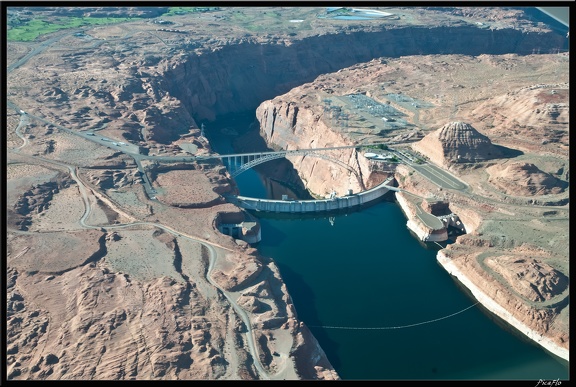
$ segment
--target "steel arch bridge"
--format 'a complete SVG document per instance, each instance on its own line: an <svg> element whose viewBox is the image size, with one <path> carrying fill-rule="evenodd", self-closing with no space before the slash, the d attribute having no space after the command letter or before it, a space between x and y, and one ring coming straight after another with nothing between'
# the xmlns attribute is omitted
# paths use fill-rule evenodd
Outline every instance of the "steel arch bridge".
<svg viewBox="0 0 576 387"><path fill-rule="evenodd" d="M253 157L252 159L244 163L242 157L240 157L241 165L236 168L232 166L235 165L229 162L228 164L231 171L231 176L234 178L249 169L255 166L275 159L286 158L287 156L298 155L310 156L320 158L334 163L354 174L362 188L365 189L362 179L357 170L342 161L324 154L320 153L316 150L304 149L306 150L280 151L267 153L259 155L257 154L245 154L248 158ZM235 155L239 157L244 155Z"/></svg>

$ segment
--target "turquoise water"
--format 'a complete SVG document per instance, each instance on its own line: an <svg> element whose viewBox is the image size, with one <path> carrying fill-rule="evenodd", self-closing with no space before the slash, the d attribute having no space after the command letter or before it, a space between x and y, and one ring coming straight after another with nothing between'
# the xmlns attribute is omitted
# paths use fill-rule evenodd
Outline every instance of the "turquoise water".
<svg viewBox="0 0 576 387"><path fill-rule="evenodd" d="M535 345L498 324L457 285L435 259L438 248L422 245L406 228L406 219L397 203L383 201L360 211L344 215L299 220L260 218L263 240L256 246L261 254L273 258L279 267L300 319L308 325L341 378L345 380L543 380L569 379L567 366ZM248 170L236 179L242 195L265 198L266 192L262 180L254 170ZM220 136L215 129L209 139L218 153L230 152L229 138ZM333 329L326 326L378 329ZM241 120L236 120L239 130L248 126ZM222 126L235 124L227 121Z"/></svg>

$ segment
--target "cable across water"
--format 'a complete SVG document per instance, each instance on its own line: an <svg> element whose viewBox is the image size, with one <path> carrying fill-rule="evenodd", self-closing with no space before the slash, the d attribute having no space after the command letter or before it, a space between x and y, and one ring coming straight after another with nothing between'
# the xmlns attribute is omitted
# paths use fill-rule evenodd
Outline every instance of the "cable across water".
<svg viewBox="0 0 576 387"><path fill-rule="evenodd" d="M400 326L388 327L353 327L331 326L325 326L321 325L313 326L308 326L311 328L320 328L333 329L356 330L382 330L399 329L417 326L431 323L452 317L459 314L464 312L469 309L477 305L479 301L464 309L450 315L439 318L418 323Z"/></svg>

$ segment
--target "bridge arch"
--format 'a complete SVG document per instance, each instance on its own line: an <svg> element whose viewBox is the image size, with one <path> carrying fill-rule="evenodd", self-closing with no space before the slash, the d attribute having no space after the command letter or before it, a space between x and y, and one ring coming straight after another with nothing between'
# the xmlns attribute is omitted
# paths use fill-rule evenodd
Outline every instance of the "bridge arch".
<svg viewBox="0 0 576 387"><path fill-rule="evenodd" d="M278 152L267 154L249 161L243 164L232 172L231 175L234 178L249 169L257 165L276 159L285 158L290 155L302 155L316 157L332 162L354 174L363 190L366 189L360 175L355 169L342 161L324 154L308 151L294 151Z"/></svg>

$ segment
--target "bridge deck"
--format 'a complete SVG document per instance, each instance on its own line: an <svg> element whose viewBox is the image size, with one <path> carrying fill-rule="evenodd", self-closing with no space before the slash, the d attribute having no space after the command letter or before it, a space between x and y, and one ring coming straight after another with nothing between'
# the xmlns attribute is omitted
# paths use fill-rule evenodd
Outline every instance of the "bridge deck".
<svg viewBox="0 0 576 387"><path fill-rule="evenodd" d="M278 151L260 152L249 153L229 154L225 154L202 156L197 156L196 159L200 160L204 159L223 158L235 157L252 156L262 156L269 155L286 154L295 153L310 152L325 151L343 149L358 148L366 145L353 145L349 146L330 147L322 148L298 149Z"/></svg>

